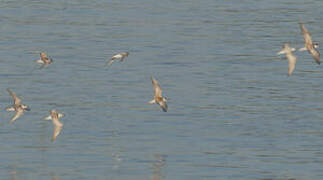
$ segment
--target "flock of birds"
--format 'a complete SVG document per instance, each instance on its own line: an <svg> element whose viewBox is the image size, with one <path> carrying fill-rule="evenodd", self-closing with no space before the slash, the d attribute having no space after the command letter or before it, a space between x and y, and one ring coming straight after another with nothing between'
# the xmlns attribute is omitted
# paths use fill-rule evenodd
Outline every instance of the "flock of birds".
<svg viewBox="0 0 323 180"><path fill-rule="evenodd" d="M320 58L320 54L318 50L318 43L313 43L311 35L302 23L299 23L304 38L304 42L305 46L298 51L303 51L307 50L313 57L317 64L321 64ZM30 111L30 108L26 105L22 103L22 99L17 96L11 89L7 89L12 98L14 102L12 106L6 108L6 111L16 111L15 115L11 118L10 123L14 123L16 119L22 116L26 111ZM162 90L157 80L153 77L151 77L154 90L154 99L148 102L150 104L158 104L164 112L167 112L168 108L167 102L167 98L162 96ZM46 120L52 120L54 127L53 136L52 134L51 141L55 141L57 136L59 135L62 129L63 124L60 120L60 118L64 117L64 114L60 113L54 109L50 111L50 115L44 118ZM285 43L282 50L276 54L286 54L288 62L288 76L291 76L294 70L296 65L296 61L297 57L292 53L297 49L290 47L289 43ZM42 64L41 69L45 68L54 61L44 52L40 52L40 59L35 62ZM129 54L128 52L125 52L114 55L107 63L106 66L110 66L117 60L123 61Z"/></svg>
<svg viewBox="0 0 323 180"><path fill-rule="evenodd" d="M30 111L30 109L27 105L23 104L22 103L22 99L15 94L12 90L8 88L7 90L13 99L13 105L10 106L6 108L6 111L11 112L16 111L15 115L11 118L10 123L13 123L27 111ZM152 76L152 82L154 89L154 99L148 102L150 104L158 104L164 112L167 112L168 108L167 102L167 98L162 96L162 90L157 80ZM54 109L52 109L49 116L45 117L44 120L52 120L54 127L53 136L52 134L51 140L52 142L56 140L56 138L60 133L62 129L63 125L63 124L60 120L60 118L64 117L64 114L58 112ZM41 52L40 55L40 59L36 61L38 63L43 65L39 68L41 69L45 68L47 66L53 62L54 61L50 58L48 56L45 52ZM115 55L110 59L106 65L107 66L109 66L117 60L123 61L129 54L128 52L124 52Z"/></svg>
<svg viewBox="0 0 323 180"><path fill-rule="evenodd" d="M303 23L299 23L300 27L301 30L303 35L305 47L299 49L299 51L305 51L307 50L312 56L316 63L320 65L321 61L320 60L320 54L318 50L317 49L319 46L319 44L312 41L312 37L308 30L306 29L304 24ZM286 54L286 55L288 62L288 76L291 76L293 72L295 69L297 57L294 54L293 56L293 51L297 50L296 49L291 47L290 46L287 42L283 45L283 49L277 53L278 55L282 54Z"/></svg>

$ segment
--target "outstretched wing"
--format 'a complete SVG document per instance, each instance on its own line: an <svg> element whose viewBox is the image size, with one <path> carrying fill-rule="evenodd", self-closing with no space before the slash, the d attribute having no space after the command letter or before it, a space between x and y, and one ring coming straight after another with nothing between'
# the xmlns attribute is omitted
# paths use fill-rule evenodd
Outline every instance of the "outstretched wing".
<svg viewBox="0 0 323 180"><path fill-rule="evenodd" d="M167 112L168 108L168 106L166 102L165 101L161 101L159 104L163 111L166 112Z"/></svg>
<svg viewBox="0 0 323 180"><path fill-rule="evenodd" d="M8 88L7 91L9 92L13 99L14 100L14 104L16 105L20 105L22 100L17 96L16 95L13 91Z"/></svg>
<svg viewBox="0 0 323 180"><path fill-rule="evenodd" d="M294 54L289 54L287 55L288 63L288 76L291 76L295 68L296 64L296 58L297 60L296 56L292 55Z"/></svg>
<svg viewBox="0 0 323 180"><path fill-rule="evenodd" d="M62 129L63 126L55 126L51 140L52 142L56 140L56 138L60 133Z"/></svg>
<svg viewBox="0 0 323 180"><path fill-rule="evenodd" d="M320 54L318 50L313 47L308 50L318 65L319 64L321 63L320 60Z"/></svg>
<svg viewBox="0 0 323 180"><path fill-rule="evenodd" d="M305 47L309 46L313 46L312 41L312 39L311 35L305 27L304 24L300 23L300 27L303 35L305 46Z"/></svg>
<svg viewBox="0 0 323 180"><path fill-rule="evenodd" d="M111 64L115 62L116 58L112 58L106 65L106 66L110 66Z"/></svg>
<svg viewBox="0 0 323 180"><path fill-rule="evenodd" d="M157 80L153 77L152 78L152 83L154 87L154 96L157 97L162 97L162 90Z"/></svg>
<svg viewBox="0 0 323 180"><path fill-rule="evenodd" d="M19 117L23 115L24 111L22 110L24 109L18 108L16 114L11 118L10 122L11 124L15 122L15 120L19 118Z"/></svg>
<svg viewBox="0 0 323 180"><path fill-rule="evenodd" d="M126 56L122 56L120 60L121 62L124 61L124 60Z"/></svg>
<svg viewBox="0 0 323 180"><path fill-rule="evenodd" d="M308 51L312 56L318 65L319 63L320 65L320 54L318 50L314 48L314 45L313 44L311 35L305 27L304 24L300 23L300 27L303 34L305 45L305 46Z"/></svg>
<svg viewBox="0 0 323 180"><path fill-rule="evenodd" d="M120 61L123 61L125 58L126 57L130 54L127 52L119 54L122 56Z"/></svg>
<svg viewBox="0 0 323 180"><path fill-rule="evenodd" d="M45 116L44 120L52 120L51 115L50 115L46 117Z"/></svg>

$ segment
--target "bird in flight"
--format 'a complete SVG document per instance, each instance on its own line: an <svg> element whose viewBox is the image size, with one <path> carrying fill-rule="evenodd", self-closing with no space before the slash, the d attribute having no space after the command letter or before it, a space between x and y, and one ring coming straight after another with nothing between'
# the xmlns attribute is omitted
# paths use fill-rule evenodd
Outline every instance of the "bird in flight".
<svg viewBox="0 0 323 180"><path fill-rule="evenodd" d="M288 62L288 76L291 76L294 70L296 65L296 61L297 57L294 55L293 55L292 51L294 50L295 52L295 48L291 48L288 43L286 43L283 45L283 49L279 52L276 54L286 54L286 55Z"/></svg>
<svg viewBox="0 0 323 180"><path fill-rule="evenodd" d="M41 52L40 55L40 60L39 58L36 62L39 64L41 64L43 65L39 68L42 69L47 66L47 65L52 63L53 61L52 59L48 57L48 56L45 52Z"/></svg>
<svg viewBox="0 0 323 180"><path fill-rule="evenodd" d="M120 61L122 61L126 58L124 57L128 57L129 53L130 52L122 52L124 53L120 53L113 56L107 64L106 66L109 66L113 63L118 59L120 59Z"/></svg>
<svg viewBox="0 0 323 180"><path fill-rule="evenodd" d="M164 112L167 112L168 109L167 100L166 98L162 96L162 90L157 80L153 77L151 77L153 86L154 88L154 99L148 102L150 104L157 104L161 107Z"/></svg>
<svg viewBox="0 0 323 180"><path fill-rule="evenodd" d="M6 108L6 111L10 112L14 111L17 113L11 118L10 123L14 123L16 119L17 119L21 116L22 116L24 112L29 111L30 111L30 109L27 105L23 104L20 103L22 102L21 98L18 97L12 90L8 88L7 90L12 97L14 101L13 105L9 107Z"/></svg>
<svg viewBox="0 0 323 180"><path fill-rule="evenodd" d="M64 114L59 113L55 110L54 109L50 111L50 116L49 116L43 119L48 120L52 120L54 127L53 136L52 134L51 140L52 142L56 140L56 138L60 133L62 129L63 125L63 123L61 123L59 119L62 117L64 117Z"/></svg>

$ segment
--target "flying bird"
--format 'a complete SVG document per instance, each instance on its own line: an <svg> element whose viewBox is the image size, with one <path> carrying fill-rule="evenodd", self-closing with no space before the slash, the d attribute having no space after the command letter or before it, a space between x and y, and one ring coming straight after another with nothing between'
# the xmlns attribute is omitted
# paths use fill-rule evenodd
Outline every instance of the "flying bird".
<svg viewBox="0 0 323 180"><path fill-rule="evenodd" d="M302 50L306 49L312 56L318 65L319 64L321 63L320 60L320 54L319 52L316 48L318 47L318 43L313 43L312 41L312 37L311 35L305 27L304 24L300 23L299 22L300 28L301 30L303 35L305 47L300 49L302 49Z"/></svg>
<svg viewBox="0 0 323 180"><path fill-rule="evenodd" d="M21 98L18 97L13 91L8 88L7 90L12 97L14 101L13 105L9 107L5 108L7 109L5 110L9 112L16 111L16 114L11 118L10 123L14 123L15 120L19 118L19 117L23 115L24 112L29 111L30 111L30 109L27 105L23 104L20 103L22 102Z"/></svg>
<svg viewBox="0 0 323 180"><path fill-rule="evenodd" d="M45 120L52 120L54 127L53 136L52 134L51 140L52 142L56 140L56 138L60 133L62 129L63 125L63 123L61 123L59 119L64 116L63 114L59 113L55 110L51 110L50 113L50 117L46 117Z"/></svg>
<svg viewBox="0 0 323 180"><path fill-rule="evenodd" d="M106 66L109 66L113 63L118 59L120 59L120 61L122 61L126 58L124 57L128 57L129 53L130 52L122 52L124 53L120 53L113 56L107 64Z"/></svg>
<svg viewBox="0 0 323 180"><path fill-rule="evenodd" d="M156 104L160 105L160 106L164 112L167 112L168 108L167 102L167 98L163 97L162 94L162 90L157 80L153 77L151 77L153 86L154 88L154 99L148 102L150 104Z"/></svg>
<svg viewBox="0 0 323 180"><path fill-rule="evenodd" d="M40 60L39 58L36 62L39 64L42 64L41 68L39 69L41 69L47 66L47 65L52 63L53 61L52 59L48 57L48 56L45 52L41 52L40 55Z"/></svg>
<svg viewBox="0 0 323 180"><path fill-rule="evenodd" d="M294 70L296 65L296 61L297 57L293 55L292 51L296 49L295 48L291 48L288 43L286 43L283 45L283 49L279 52L276 54L286 54L286 55L288 62L288 76L291 76Z"/></svg>

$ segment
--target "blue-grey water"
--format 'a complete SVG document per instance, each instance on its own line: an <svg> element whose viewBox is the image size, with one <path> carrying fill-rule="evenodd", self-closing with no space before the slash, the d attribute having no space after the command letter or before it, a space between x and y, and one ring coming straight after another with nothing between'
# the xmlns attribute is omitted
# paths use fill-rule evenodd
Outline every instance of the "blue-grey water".
<svg viewBox="0 0 323 180"><path fill-rule="evenodd" d="M294 52L298 59L295 72L291 77L287 77L287 61L276 53L286 41L294 47L299 48L303 46L303 40L297 22L302 21L313 36L314 41L323 42L323 2L319 0L244 0L238 1L216 0L166 0L162 1L132 0L93 1L73 0L38 1L34 0L1 0L0 5L0 109L0 179L53 180L107 179L120 180L166 179L171 180L267 180L274 179L317 180L323 178L323 66L318 66L307 52ZM8 124L12 114L3 110L13 102L6 88L11 88L33 110L26 113L13 124ZM154 97L150 76L155 77L161 85L164 95L168 98L169 110L166 114L156 105L147 104ZM53 129L52 122L43 120L53 108L65 114L63 130L54 143L50 142ZM55 61L43 70L35 63L41 50L46 52ZM109 69L104 66L111 56L128 50L131 55L123 62L115 62Z"/></svg>

